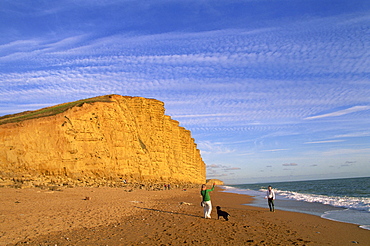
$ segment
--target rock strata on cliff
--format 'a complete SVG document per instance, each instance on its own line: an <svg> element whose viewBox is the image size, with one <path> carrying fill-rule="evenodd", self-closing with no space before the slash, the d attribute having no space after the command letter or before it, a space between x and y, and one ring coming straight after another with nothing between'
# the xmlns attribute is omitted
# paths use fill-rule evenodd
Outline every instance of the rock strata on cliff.
<svg viewBox="0 0 370 246"><path fill-rule="evenodd" d="M78 180L87 183L99 180L108 180L112 182L147 183L198 184L205 182L205 165L189 131L179 126L178 122L165 115L164 104L157 100L138 97L127 97L116 95L109 95L56 106L36 111L1 117L0 122L0 172L3 182L11 177L19 179L36 180L41 177L51 177L55 183L69 183Z"/></svg>

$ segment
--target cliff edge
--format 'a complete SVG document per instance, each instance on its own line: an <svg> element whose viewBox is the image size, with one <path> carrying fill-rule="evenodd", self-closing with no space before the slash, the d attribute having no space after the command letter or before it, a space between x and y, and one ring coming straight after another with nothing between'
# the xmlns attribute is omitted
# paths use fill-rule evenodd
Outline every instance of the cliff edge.
<svg viewBox="0 0 370 246"><path fill-rule="evenodd" d="M179 126L178 122L165 115L164 103L157 100L138 97L131 97L116 95L108 95L59 105L35 111L0 117L0 176L4 185L9 180L35 184L46 180L59 185L81 184L95 186L100 183L143 183L200 184L205 182L205 165L190 132L184 128Z"/></svg>

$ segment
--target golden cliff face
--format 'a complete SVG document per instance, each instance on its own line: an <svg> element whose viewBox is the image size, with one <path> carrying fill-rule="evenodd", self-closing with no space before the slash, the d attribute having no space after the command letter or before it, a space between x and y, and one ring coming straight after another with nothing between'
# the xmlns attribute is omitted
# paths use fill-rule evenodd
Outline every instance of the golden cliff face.
<svg viewBox="0 0 370 246"><path fill-rule="evenodd" d="M0 125L0 176L5 177L54 177L62 182L66 180L94 180L103 179L120 181L125 180L132 183L161 183L184 184L200 184L205 182L205 165L189 131L179 125L179 123L164 114L164 104L158 100L135 97L125 97L117 95L103 96L104 101L83 104L78 107L72 107L61 113L49 116Z"/></svg>

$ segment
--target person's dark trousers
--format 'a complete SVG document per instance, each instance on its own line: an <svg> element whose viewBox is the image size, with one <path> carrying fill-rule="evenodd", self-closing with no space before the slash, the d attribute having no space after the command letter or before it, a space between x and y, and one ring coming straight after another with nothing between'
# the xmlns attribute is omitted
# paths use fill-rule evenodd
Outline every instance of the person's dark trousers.
<svg viewBox="0 0 370 246"><path fill-rule="evenodd" d="M270 209L271 212L274 212L274 200L272 198L268 198L268 205Z"/></svg>

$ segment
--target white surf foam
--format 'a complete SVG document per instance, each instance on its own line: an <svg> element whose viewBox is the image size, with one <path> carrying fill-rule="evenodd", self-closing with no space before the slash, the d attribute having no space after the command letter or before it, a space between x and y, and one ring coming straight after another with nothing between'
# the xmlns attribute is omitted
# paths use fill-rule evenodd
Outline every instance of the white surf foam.
<svg viewBox="0 0 370 246"><path fill-rule="evenodd" d="M281 196L290 199L301 201L322 203L322 204L334 206L334 207L347 208L361 211L370 212L370 198L347 197L330 196L310 194L306 194L295 192L289 191L285 191L277 190L276 192Z"/></svg>

